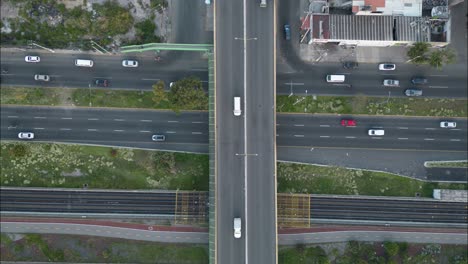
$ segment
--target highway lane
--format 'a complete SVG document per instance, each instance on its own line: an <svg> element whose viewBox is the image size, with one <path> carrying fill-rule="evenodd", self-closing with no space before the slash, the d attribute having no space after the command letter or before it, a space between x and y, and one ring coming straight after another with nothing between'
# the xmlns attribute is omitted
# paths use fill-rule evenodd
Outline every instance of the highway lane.
<svg viewBox="0 0 468 264"><path fill-rule="evenodd" d="M169 111L122 109L87 108L33 107L1 106L1 139L17 139L18 132L35 132L36 140L45 141L70 142L94 144L134 146L150 148L169 148L175 144L187 147L194 145L206 147L208 142L208 127L207 114L203 112L184 112L179 115ZM297 114L277 114L277 145L283 147L333 147L347 149L375 149L443 151L467 151L467 120L463 118L401 117L371 116L306 115ZM228 108L226 118L218 122L231 133L242 133L242 119L233 117L232 111ZM232 146L228 159L236 153L242 153L240 140L224 139L220 136L223 147ZM386 135L378 137L368 136L367 131L371 128L383 128ZM342 127L339 122L343 118L353 118L357 123L357 127ZM167 141L163 143L151 142L151 134L164 133ZM457 121L457 128L440 128L439 123L443 120ZM261 140L262 133L253 136L253 141ZM222 104L231 105L231 100L226 99ZM226 122L232 118L234 123L228 126ZM256 122L262 119L252 118ZM251 154L257 150L250 150Z"/></svg>
<svg viewBox="0 0 468 264"><path fill-rule="evenodd" d="M276 164L276 145L275 132L276 99L275 95L276 89L275 81L276 69L275 65L276 61L275 19L276 9L274 0L267 0L267 7L259 7L259 0L254 1L245 1L245 31L244 39L245 72L244 95L246 100L244 120L245 128L245 154L244 159L247 170L246 202L247 224L246 234L248 241L248 263L277 263L277 218L276 193L277 189Z"/></svg>
<svg viewBox="0 0 468 264"><path fill-rule="evenodd" d="M242 117L233 115L233 98L237 96L242 98L241 102L243 113L245 113L244 103L245 96L244 91L244 72L243 41L235 38L243 38L243 0L235 0L233 1L214 1L214 19L215 33L214 37L215 59L216 113L215 111L216 135L215 165L216 169L216 245L216 263L243 263L246 258L246 234L245 209L245 170L243 159L235 154L245 153L244 144L244 121ZM233 237L233 220L237 217L241 218L242 225L241 238L237 239Z"/></svg>
<svg viewBox="0 0 468 264"><path fill-rule="evenodd" d="M124 109L80 108L15 107L1 106L1 125L2 139L16 139L18 132L35 132L35 140L43 141L66 142L123 146L130 146L141 145L147 148L160 148L171 149L172 145L201 145L206 146L208 142L208 126L205 112L185 112L178 115L171 111L138 110ZM166 134L166 141L157 143L150 141L153 134Z"/></svg>
<svg viewBox="0 0 468 264"><path fill-rule="evenodd" d="M360 64L359 69L349 70L343 69L341 64L325 63L313 66L312 70L303 72L281 73L277 73L277 94L292 94L301 95L305 94L355 96L355 95L382 96L401 97L405 97L404 90L413 87L417 87L422 88L424 97L443 97L466 98L467 94L466 75L460 73L455 69L456 74L446 71L442 72L412 65L397 65L396 71L379 71L376 64ZM327 74L344 74L346 79L344 83L327 83L325 79ZM410 80L415 76L425 76L428 80L428 85L413 85ZM400 87L384 87L382 83L384 79L396 79L400 81Z"/></svg>
<svg viewBox="0 0 468 264"><path fill-rule="evenodd" d="M467 120L462 118L450 118L396 117L357 116L353 119L357 122L357 127L341 127L340 120L346 116L326 115L279 115L277 121L277 142L279 146L339 147L346 148L391 149L447 150L467 151ZM440 128L440 120L452 120L457 122L457 127L452 129L446 128ZM372 128L379 128L385 130L385 136L368 136L368 129Z"/></svg>
<svg viewBox="0 0 468 264"><path fill-rule="evenodd" d="M8 212L12 214L16 212L32 214L36 212L70 214L131 214L137 216L157 215L168 217L188 217L189 219L203 222L208 220L208 192L146 191L135 191L64 189L27 188L9 188L1 187L0 202L2 213ZM291 203L291 199L283 199L289 194L278 194L278 219L283 223L301 221L299 222L322 223L327 220L338 220L398 222L437 223L468 224L468 209L464 202L448 202L425 198L419 199L400 197L375 197L315 195L310 195L308 203ZM302 212L299 214L289 215L292 212Z"/></svg>
<svg viewBox="0 0 468 264"><path fill-rule="evenodd" d="M137 55L115 55L79 54L37 53L41 58L40 63L26 63L24 60L25 55L30 54L25 52L14 52L1 50L2 59L1 64L1 69L9 69L7 74L2 73L1 78L1 84L7 86L36 86L75 88L84 88L93 87L93 81L97 78L102 78L109 79L110 85L107 89L120 89L151 90L153 84L160 80L164 81L167 85L171 82L187 77L192 76L198 77L203 82L207 82L208 78L208 73L206 69L206 60L192 56L185 59L178 58L177 62L163 60L159 62L154 61L154 57L153 53L149 52ZM79 67L74 66L74 60L78 58L91 59L95 62L93 68ZM135 59L139 61L139 67L135 68L126 68L121 65L123 59ZM51 82L38 82L34 80L34 74L46 74L51 76Z"/></svg>

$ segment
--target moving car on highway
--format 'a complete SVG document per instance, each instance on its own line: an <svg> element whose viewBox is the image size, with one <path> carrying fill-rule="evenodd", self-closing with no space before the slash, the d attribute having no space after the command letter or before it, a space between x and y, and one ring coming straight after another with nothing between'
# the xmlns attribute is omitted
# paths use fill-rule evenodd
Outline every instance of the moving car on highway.
<svg viewBox="0 0 468 264"><path fill-rule="evenodd" d="M284 26L285 39L288 40L292 39L291 38L291 34L290 25L286 24Z"/></svg>
<svg viewBox="0 0 468 264"><path fill-rule="evenodd" d="M30 132L21 132L18 134L18 138L21 139L34 139L34 133Z"/></svg>
<svg viewBox="0 0 468 264"><path fill-rule="evenodd" d="M109 85L109 81L106 79L96 79L95 81L95 85L98 87L108 87Z"/></svg>
<svg viewBox="0 0 468 264"><path fill-rule="evenodd" d="M241 218L234 218L234 223L233 221L234 229L234 237L237 238L241 238Z"/></svg>
<svg viewBox="0 0 468 264"><path fill-rule="evenodd" d="M123 60L122 62L122 66L125 67L138 67L138 61L134 60Z"/></svg>
<svg viewBox="0 0 468 264"><path fill-rule="evenodd" d="M368 131L368 135L371 136L383 136L385 133L386 132L382 129L369 129Z"/></svg>
<svg viewBox="0 0 468 264"><path fill-rule="evenodd" d="M40 62L40 57L38 56L32 56L30 55L25 57L25 62L30 62L35 63Z"/></svg>
<svg viewBox="0 0 468 264"><path fill-rule="evenodd" d="M443 128L456 128L456 122L446 121L441 121L440 123L440 127Z"/></svg>
<svg viewBox="0 0 468 264"><path fill-rule="evenodd" d="M395 64L387 63L381 63L383 64L379 64L379 70L386 71L394 70L396 69L396 65Z"/></svg>
<svg viewBox="0 0 468 264"><path fill-rule="evenodd" d="M418 88L408 88L410 89L406 89L404 93L405 93L406 96L421 96L422 94L422 90Z"/></svg>
<svg viewBox="0 0 468 264"><path fill-rule="evenodd" d="M35 80L38 81L43 81L48 82L50 79L49 75L46 75L36 74L34 77Z"/></svg>
<svg viewBox="0 0 468 264"><path fill-rule="evenodd" d="M152 135L152 141L158 142L162 142L165 141L165 135L155 134L156 135Z"/></svg>
<svg viewBox="0 0 468 264"><path fill-rule="evenodd" d="M426 78L422 77L413 77L411 81L413 84L418 85L423 85L428 83L428 80Z"/></svg>
<svg viewBox="0 0 468 264"><path fill-rule="evenodd" d="M341 123L342 126L347 127L355 127L356 125L356 121L352 119L342 119L340 123Z"/></svg>
<svg viewBox="0 0 468 264"><path fill-rule="evenodd" d="M399 80L389 79L385 79L383 82L384 87L385 86L392 87L398 87L399 85Z"/></svg>

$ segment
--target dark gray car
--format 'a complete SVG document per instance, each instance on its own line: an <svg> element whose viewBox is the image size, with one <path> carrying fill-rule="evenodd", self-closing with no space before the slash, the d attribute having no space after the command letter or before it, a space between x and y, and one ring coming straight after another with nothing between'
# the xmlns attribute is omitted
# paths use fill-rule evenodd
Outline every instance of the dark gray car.
<svg viewBox="0 0 468 264"><path fill-rule="evenodd" d="M422 94L422 90L418 88L410 88L405 90L405 95L408 96L421 96Z"/></svg>
<svg viewBox="0 0 468 264"><path fill-rule="evenodd" d="M411 81L412 83L416 85L420 85L427 84L428 82L428 80L426 78L422 77L413 77Z"/></svg>

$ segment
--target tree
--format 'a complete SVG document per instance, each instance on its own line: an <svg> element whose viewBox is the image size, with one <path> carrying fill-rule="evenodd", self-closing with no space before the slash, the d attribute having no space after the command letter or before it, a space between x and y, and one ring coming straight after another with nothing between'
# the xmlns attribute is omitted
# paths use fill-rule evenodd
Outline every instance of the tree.
<svg viewBox="0 0 468 264"><path fill-rule="evenodd" d="M178 113L181 109L190 110L206 110L208 107L208 97L206 93L202 89L201 81L193 77L191 77L175 82L170 89L169 95L168 97L172 107L172 110Z"/></svg>
<svg viewBox="0 0 468 264"><path fill-rule="evenodd" d="M156 103L154 104L159 105L161 102L169 100L166 92L164 88L165 88L164 82L162 81L158 81L157 83L152 86L153 90L153 95L152 100Z"/></svg>
<svg viewBox="0 0 468 264"><path fill-rule="evenodd" d="M407 55L412 62L418 64L422 64L427 62L427 54L429 50L430 46L431 45L425 42L417 42L408 50Z"/></svg>
<svg viewBox="0 0 468 264"><path fill-rule="evenodd" d="M455 61L455 56L456 58L454 51L451 49L444 49L437 50L431 53L429 60L429 64L434 67L439 68L446 64L454 63Z"/></svg>
<svg viewBox="0 0 468 264"><path fill-rule="evenodd" d="M395 242L391 242L387 241L383 244L386 254L390 257L392 257L398 254L399 250L399 245Z"/></svg>

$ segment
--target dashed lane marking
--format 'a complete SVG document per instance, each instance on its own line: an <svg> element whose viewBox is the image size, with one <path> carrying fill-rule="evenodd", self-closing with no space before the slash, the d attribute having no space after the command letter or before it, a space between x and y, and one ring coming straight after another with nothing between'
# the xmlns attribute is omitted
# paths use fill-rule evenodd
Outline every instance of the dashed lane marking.
<svg viewBox="0 0 468 264"><path fill-rule="evenodd" d="M304 135L294 135L294 137L304 137Z"/></svg>
<svg viewBox="0 0 468 264"><path fill-rule="evenodd" d="M46 117L38 116L40 117L33 117L36 119L46 119Z"/></svg>
<svg viewBox="0 0 468 264"><path fill-rule="evenodd" d="M67 128L60 128L60 130L64 131L68 131L73 129Z"/></svg>
<svg viewBox="0 0 468 264"><path fill-rule="evenodd" d="M408 140L408 138L398 138L398 140Z"/></svg>
<svg viewBox="0 0 468 264"><path fill-rule="evenodd" d="M87 131L99 131L96 129L87 129Z"/></svg>
<svg viewBox="0 0 468 264"><path fill-rule="evenodd" d="M152 122L152 120L139 120L142 122Z"/></svg>

